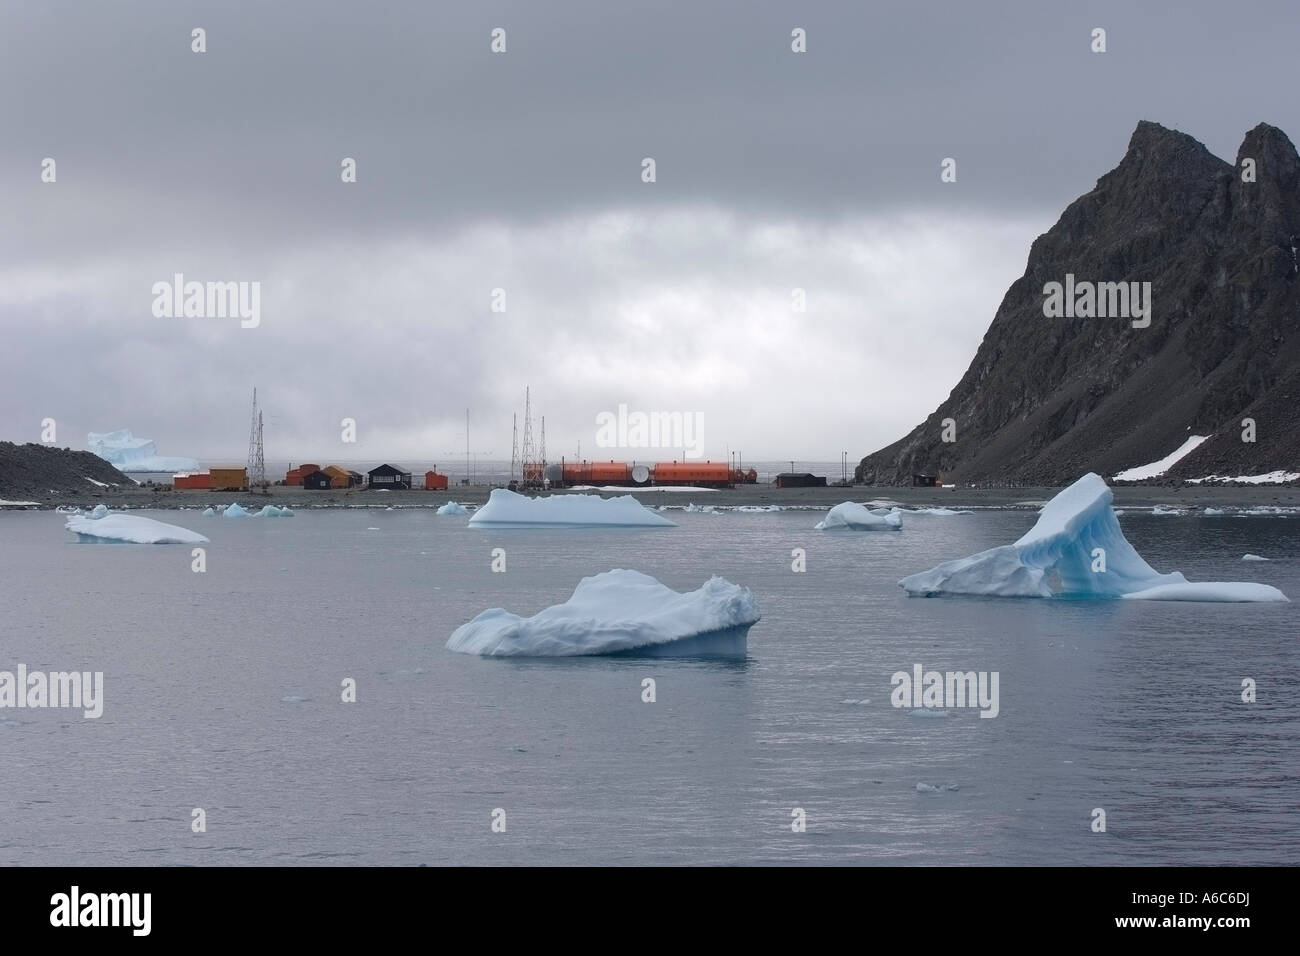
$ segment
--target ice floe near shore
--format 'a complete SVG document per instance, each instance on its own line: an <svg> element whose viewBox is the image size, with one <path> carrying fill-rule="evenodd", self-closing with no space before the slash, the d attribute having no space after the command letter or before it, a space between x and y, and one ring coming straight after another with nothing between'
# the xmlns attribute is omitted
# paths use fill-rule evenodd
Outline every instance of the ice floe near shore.
<svg viewBox="0 0 1300 956"><path fill-rule="evenodd" d="M435 514L442 516L464 516L470 513L466 507L453 500L442 505L437 508Z"/></svg>
<svg viewBox="0 0 1300 956"><path fill-rule="evenodd" d="M66 529L75 533L80 541L149 544L197 544L209 542L204 536L180 527L141 516L110 512L101 503L91 513L68 516L65 525Z"/></svg>
<svg viewBox="0 0 1300 956"><path fill-rule="evenodd" d="M531 656L546 657L621 654L651 656L692 656L745 657L748 629L761 618L752 592L715 576L695 591L679 594L650 576L633 570L617 569L582 579L568 601L547 608L528 619L499 608L484 611L452 633L446 647L454 651L485 656Z"/></svg>
<svg viewBox="0 0 1300 956"><path fill-rule="evenodd" d="M296 514L289 506L264 505L259 511L252 511L244 508L237 503L232 503L224 508L219 505L215 511L212 507L206 508L201 514L206 517L211 517L219 514L224 517L231 518L240 518L247 517L258 518L281 517L291 517Z"/></svg>
<svg viewBox="0 0 1300 956"><path fill-rule="evenodd" d="M843 502L830 509L825 518L814 526L814 530L900 530L902 525L901 511L897 509L869 509L864 505L853 502Z"/></svg>
<svg viewBox="0 0 1300 956"><path fill-rule="evenodd" d="M473 527L491 526L524 528L531 527L674 527L675 523L646 508L630 495L605 499L598 496L581 494L555 495L532 498L504 489L492 489L488 502L476 511L468 523Z"/></svg>
<svg viewBox="0 0 1300 956"><path fill-rule="evenodd" d="M1288 601L1282 591L1268 585L1240 582L1189 583L1180 572L1161 574L1152 569L1123 536L1111 506L1113 494L1101 477L1090 472L1046 503L1035 526L1014 544L994 548L969 557L948 561L930 570L903 578L898 584L913 597L953 594L1011 597L1082 597L1231 602Z"/></svg>

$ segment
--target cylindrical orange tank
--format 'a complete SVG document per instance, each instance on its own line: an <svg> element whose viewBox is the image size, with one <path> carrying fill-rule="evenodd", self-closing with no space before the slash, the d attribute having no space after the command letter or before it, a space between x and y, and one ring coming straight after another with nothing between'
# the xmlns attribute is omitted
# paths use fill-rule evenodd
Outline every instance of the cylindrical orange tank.
<svg viewBox="0 0 1300 956"><path fill-rule="evenodd" d="M589 467L590 484L626 484L631 482L631 466L624 462L592 462Z"/></svg>
<svg viewBox="0 0 1300 956"><path fill-rule="evenodd" d="M657 463L653 470L653 483L657 485L692 485L722 487L732 485L732 471L726 463L698 462L677 462Z"/></svg>

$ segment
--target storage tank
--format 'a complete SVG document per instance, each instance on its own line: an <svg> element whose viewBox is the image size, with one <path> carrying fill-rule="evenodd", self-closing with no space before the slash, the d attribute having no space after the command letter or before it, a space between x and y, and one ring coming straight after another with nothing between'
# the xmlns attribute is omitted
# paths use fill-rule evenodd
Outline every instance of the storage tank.
<svg viewBox="0 0 1300 956"><path fill-rule="evenodd" d="M596 485L625 485L631 483L631 467L626 463L612 461L606 462L592 462L589 467L589 483Z"/></svg>
<svg viewBox="0 0 1300 956"><path fill-rule="evenodd" d="M726 463L698 462L674 462L658 463L654 466L653 481L655 485L695 485L705 487L729 487L732 483L731 469Z"/></svg>
<svg viewBox="0 0 1300 956"><path fill-rule="evenodd" d="M650 483L651 476L650 469L644 465L639 464L633 466L631 470L631 479L634 484L640 486L644 486Z"/></svg>

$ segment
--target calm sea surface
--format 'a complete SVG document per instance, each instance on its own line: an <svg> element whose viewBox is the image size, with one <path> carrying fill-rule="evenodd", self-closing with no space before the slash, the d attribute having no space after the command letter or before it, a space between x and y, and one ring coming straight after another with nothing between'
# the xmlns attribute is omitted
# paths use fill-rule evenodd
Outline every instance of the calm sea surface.
<svg viewBox="0 0 1300 956"><path fill-rule="evenodd" d="M0 513L0 669L104 671L104 716L92 721L70 710L0 709L0 864L1085 864L1300 863L1300 689L1296 604L1252 605L906 598L898 577L1017 538L1035 521L1033 511L986 511L958 517L906 517L902 533L815 533L819 512L670 514L681 526L662 530L481 531L425 510L300 511L293 519L204 519L196 511L142 513L207 534L206 573L192 573L189 547L77 544L52 512ZM682 591L717 573L754 591L762 612L743 662L616 659L500 660L453 654L444 645L453 628L490 606L528 614L567 598L582 576L618 567L639 569ZM1157 570L1181 569L1191 580L1252 580L1272 584L1300 601L1300 517L1174 517L1127 513L1120 520L1130 540ZM913 668L1000 672L1000 716L981 720L973 709L924 718L890 706L891 674ZM806 549L807 573L791 572L791 549ZM491 572L491 549L506 549L507 572ZM1257 702L1241 702L1242 679L1257 681ZM657 702L641 702L643 678L656 679ZM357 703L340 701L343 679L356 680ZM1106 833L1090 831L1094 807L1106 810ZM206 811L207 832L191 832L192 809ZM791 832L793 808L806 812L807 832ZM505 810L506 833L491 831L495 808ZM1242 563L1246 551L1278 560Z"/></svg>

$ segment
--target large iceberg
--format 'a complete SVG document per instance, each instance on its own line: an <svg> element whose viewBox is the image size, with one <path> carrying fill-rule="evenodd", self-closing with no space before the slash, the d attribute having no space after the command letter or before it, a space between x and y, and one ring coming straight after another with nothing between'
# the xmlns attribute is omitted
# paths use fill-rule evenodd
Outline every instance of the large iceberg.
<svg viewBox="0 0 1300 956"><path fill-rule="evenodd" d="M469 521L469 526L522 527L583 527L592 526L625 527L641 526L654 527L674 527L675 523L646 508L630 495L607 499L594 495L556 495L532 498L504 489L493 489L487 503L477 510Z"/></svg>
<svg viewBox="0 0 1300 956"><path fill-rule="evenodd" d="M617 654L648 656L682 656L745 657L748 629L761 618L752 592L715 576L696 591L676 593L651 576L632 570L616 569L582 579L570 599L526 619L497 607L483 612L453 632L446 646L453 651L488 656L569 656Z"/></svg>
<svg viewBox="0 0 1300 956"><path fill-rule="evenodd" d="M183 471L197 471L200 467L199 462L191 458L158 456L154 440L135 438L129 428L103 433L89 433L87 437L88 449L94 454L106 460L121 472L160 472L172 474Z"/></svg>
<svg viewBox="0 0 1300 956"><path fill-rule="evenodd" d="M79 541L151 544L197 544L209 542L206 537L186 529L141 516L110 512L101 503L89 514L80 514L69 517L65 525L66 529L76 533Z"/></svg>
<svg viewBox="0 0 1300 956"><path fill-rule="evenodd" d="M854 502L844 502L831 508L823 520L814 526L814 530L901 530L901 511L882 508L873 510Z"/></svg>
<svg viewBox="0 0 1300 956"><path fill-rule="evenodd" d="M1288 600L1280 590L1267 585L1239 582L1190 583L1180 572L1161 574L1152 569L1124 537L1111 506L1113 494L1100 476L1090 472L1052 498L1043 508L1035 526L1014 544L994 548L902 579L898 584L912 596L958 594L1009 597L1088 597L1167 600L1246 602Z"/></svg>

